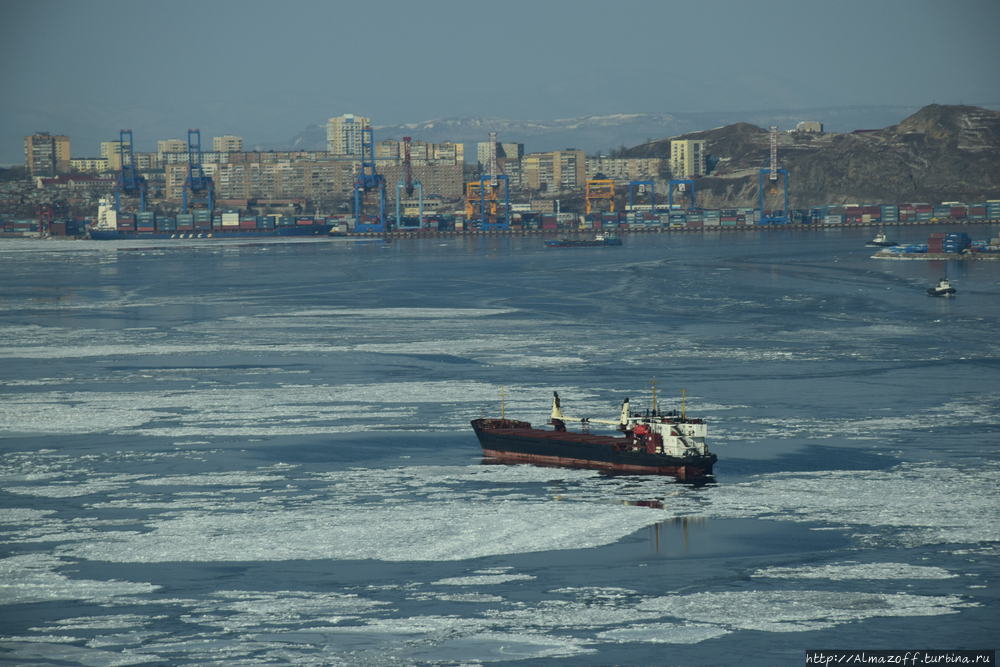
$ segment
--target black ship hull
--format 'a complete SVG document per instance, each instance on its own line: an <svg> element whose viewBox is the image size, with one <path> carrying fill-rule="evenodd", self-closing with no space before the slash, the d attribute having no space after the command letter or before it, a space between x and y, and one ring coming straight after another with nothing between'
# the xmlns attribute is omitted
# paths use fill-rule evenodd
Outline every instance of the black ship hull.
<svg viewBox="0 0 1000 667"><path fill-rule="evenodd" d="M501 460L573 467L583 467L630 473L667 475L683 480L696 480L711 476L717 458L713 453L701 456L680 457L649 452L626 438L561 431L551 431L532 428L529 423L502 419L479 419L471 422L485 455Z"/></svg>

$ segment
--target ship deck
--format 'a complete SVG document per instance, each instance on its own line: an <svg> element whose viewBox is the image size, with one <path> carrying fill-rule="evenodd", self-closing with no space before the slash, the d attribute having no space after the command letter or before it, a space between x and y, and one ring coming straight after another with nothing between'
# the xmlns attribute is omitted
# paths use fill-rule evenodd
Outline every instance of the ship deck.
<svg viewBox="0 0 1000 667"><path fill-rule="evenodd" d="M565 441L569 440L583 444L602 445L609 447L626 442L625 438L618 436L589 434L572 431L552 431L530 428L515 428L511 429L487 429L486 432L501 435L546 440L556 440Z"/></svg>

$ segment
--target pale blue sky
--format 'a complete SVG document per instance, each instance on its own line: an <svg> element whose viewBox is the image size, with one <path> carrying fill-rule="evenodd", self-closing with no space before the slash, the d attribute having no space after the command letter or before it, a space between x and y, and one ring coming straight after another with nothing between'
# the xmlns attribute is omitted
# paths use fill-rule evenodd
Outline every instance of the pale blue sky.
<svg viewBox="0 0 1000 667"><path fill-rule="evenodd" d="M346 112L362 113L383 124L462 116L544 119L608 113L811 108L854 105L997 104L1000 100L1000 0L841 0L815 3L808 0L591 1L587 0L373 2L224 0L4 0L0 5L0 72L5 100L0 107L0 163L21 163L24 135L40 130L71 134L75 156L96 155L98 140L116 138L118 128L133 128L139 149L150 149L157 138L183 137L188 127L201 127L204 136L235 133L252 143L285 141L310 124Z"/></svg>

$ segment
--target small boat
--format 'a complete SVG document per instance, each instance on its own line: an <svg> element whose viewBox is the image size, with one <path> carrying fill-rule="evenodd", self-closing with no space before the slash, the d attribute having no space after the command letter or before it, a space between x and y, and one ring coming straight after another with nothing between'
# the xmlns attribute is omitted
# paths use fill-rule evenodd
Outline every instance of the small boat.
<svg viewBox="0 0 1000 667"><path fill-rule="evenodd" d="M935 286L927 289L928 296L942 296L946 297L954 295L957 291L951 285L947 278L941 278Z"/></svg>
<svg viewBox="0 0 1000 667"><path fill-rule="evenodd" d="M873 239L866 243L866 247L892 247L900 244L896 241L890 241L885 233L880 231Z"/></svg>
<svg viewBox="0 0 1000 667"><path fill-rule="evenodd" d="M591 247L618 246L622 246L622 240L614 234L608 233L598 233L591 239L569 239L565 238L556 240L549 240L545 241L545 247Z"/></svg>

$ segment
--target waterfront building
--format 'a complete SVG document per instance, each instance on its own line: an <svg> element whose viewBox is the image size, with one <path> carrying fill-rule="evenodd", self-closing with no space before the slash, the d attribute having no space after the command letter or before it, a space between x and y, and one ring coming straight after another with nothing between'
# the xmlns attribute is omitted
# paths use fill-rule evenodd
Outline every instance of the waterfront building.
<svg viewBox="0 0 1000 667"><path fill-rule="evenodd" d="M704 176L706 172L705 140L671 140L670 167L672 178L679 179Z"/></svg>
<svg viewBox="0 0 1000 667"><path fill-rule="evenodd" d="M586 158L586 179L594 179L599 174L620 183L625 183L636 180L652 180L657 181L663 179L662 172L665 165L665 160L661 158L614 158L603 156Z"/></svg>
<svg viewBox="0 0 1000 667"><path fill-rule="evenodd" d="M508 161L519 160L525 156L524 143L504 142L496 142L496 157L498 161L504 160ZM483 168L489 160L490 142L477 142L476 149L477 163Z"/></svg>
<svg viewBox="0 0 1000 667"><path fill-rule="evenodd" d="M167 162L166 154L185 154L185 160L188 149L187 142L179 139L157 140L157 153L160 163L163 164Z"/></svg>
<svg viewBox="0 0 1000 667"><path fill-rule="evenodd" d="M102 173L109 170L107 157L88 157L86 158L71 158L71 171L79 173Z"/></svg>
<svg viewBox="0 0 1000 667"><path fill-rule="evenodd" d="M230 135L215 137L212 140L212 150L215 152L221 152L225 153L234 152L242 152L244 143L242 137Z"/></svg>
<svg viewBox="0 0 1000 667"><path fill-rule="evenodd" d="M353 114L346 114L341 116L330 118L327 124L327 151L333 156L361 156L362 130L371 125L371 119Z"/></svg>
<svg viewBox="0 0 1000 667"><path fill-rule="evenodd" d="M585 179L585 156L583 151L572 149L567 150L528 154L521 160L521 186L530 189L549 192L563 192L583 187Z"/></svg>
<svg viewBox="0 0 1000 667"><path fill-rule="evenodd" d="M46 176L54 176L60 173L68 173L71 168L71 152L70 137L63 135L52 135L47 132L39 132L24 138L25 165L31 177Z"/></svg>

